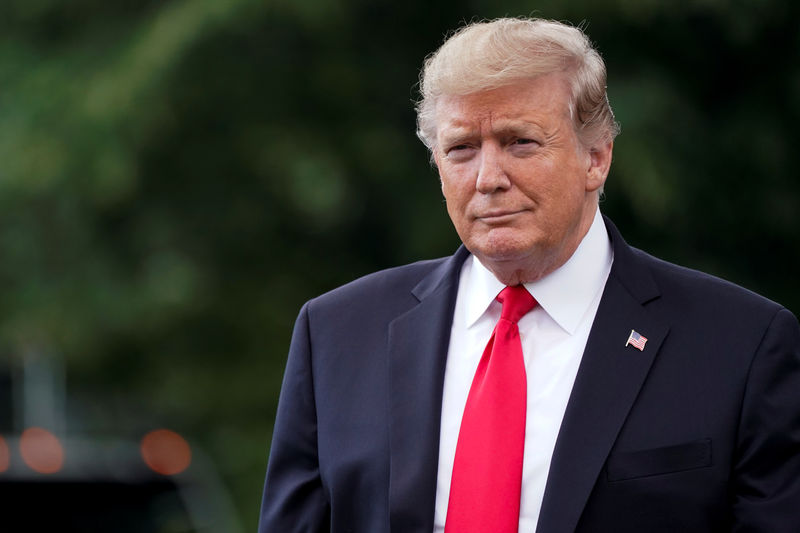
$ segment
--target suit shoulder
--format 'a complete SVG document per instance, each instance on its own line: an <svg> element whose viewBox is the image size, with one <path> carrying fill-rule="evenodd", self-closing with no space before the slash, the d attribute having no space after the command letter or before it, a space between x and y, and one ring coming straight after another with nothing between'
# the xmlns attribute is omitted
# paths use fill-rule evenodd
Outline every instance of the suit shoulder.
<svg viewBox="0 0 800 533"><path fill-rule="evenodd" d="M704 302L708 305L719 308L723 311L745 310L750 313L759 311L772 315L784 308L780 304L739 285L714 275L659 259L638 249L633 249L635 255L648 266L654 278L663 291L662 296L669 298L685 298L700 302Z"/></svg>
<svg viewBox="0 0 800 533"><path fill-rule="evenodd" d="M410 298L412 289L423 279L447 261L449 257L418 261L410 264L394 267L378 271L365 275L314 298L307 304L311 306L320 307L351 305L365 298L378 301L388 298L396 298L402 295Z"/></svg>

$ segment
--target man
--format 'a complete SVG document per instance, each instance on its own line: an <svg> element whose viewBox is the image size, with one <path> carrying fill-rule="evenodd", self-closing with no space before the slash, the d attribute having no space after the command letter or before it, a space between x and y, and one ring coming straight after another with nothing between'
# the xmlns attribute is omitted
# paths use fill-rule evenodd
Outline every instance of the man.
<svg viewBox="0 0 800 533"><path fill-rule="evenodd" d="M663 262L629 247L612 224L598 213L598 199L610 167L616 125L605 92L605 66L585 35L574 27L543 20L502 19L463 27L425 62L418 111L419 135L430 149L439 171L448 212L464 245L451 257L375 273L308 302L301 311L294 332L277 415L261 514L260 532L530 532L795 532L800 530L800 329L794 315L776 304L719 279Z"/></svg>

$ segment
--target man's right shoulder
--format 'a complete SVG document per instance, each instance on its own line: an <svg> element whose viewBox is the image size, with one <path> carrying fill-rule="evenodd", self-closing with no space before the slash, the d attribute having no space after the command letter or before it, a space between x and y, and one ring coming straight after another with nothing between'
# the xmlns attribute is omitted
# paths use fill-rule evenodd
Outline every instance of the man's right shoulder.
<svg viewBox="0 0 800 533"><path fill-rule="evenodd" d="M413 263L381 270L365 275L314 298L306 304L311 306L350 305L365 298L372 300L389 298L412 297L412 290L423 280L452 258L449 256L435 259L418 261Z"/></svg>

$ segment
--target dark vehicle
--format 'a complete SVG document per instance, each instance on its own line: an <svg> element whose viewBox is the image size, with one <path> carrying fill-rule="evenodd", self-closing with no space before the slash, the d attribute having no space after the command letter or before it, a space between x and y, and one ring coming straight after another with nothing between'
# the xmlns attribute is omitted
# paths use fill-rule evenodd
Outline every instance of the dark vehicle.
<svg viewBox="0 0 800 533"><path fill-rule="evenodd" d="M9 428L9 420L23 418L6 412L4 432L0 432L0 530L4 533L35 533L49 531L72 533L236 533L241 531L226 490L217 478L215 468L202 452L172 430L158 429L148 432L138 441L109 439L64 437L43 427L15 424L18 428ZM7 372L0 382L0 392L9 390L14 381ZM5 394L5 407L17 395Z"/></svg>

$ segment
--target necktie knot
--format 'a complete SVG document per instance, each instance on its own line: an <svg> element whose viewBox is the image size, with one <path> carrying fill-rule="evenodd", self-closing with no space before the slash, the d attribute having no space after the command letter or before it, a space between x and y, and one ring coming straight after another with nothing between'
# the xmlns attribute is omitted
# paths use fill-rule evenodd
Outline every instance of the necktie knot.
<svg viewBox="0 0 800 533"><path fill-rule="evenodd" d="M533 296L527 291L523 285L518 285L511 287L505 287L496 298L502 305L501 318L509 321L516 324L521 318L535 307L537 303Z"/></svg>

